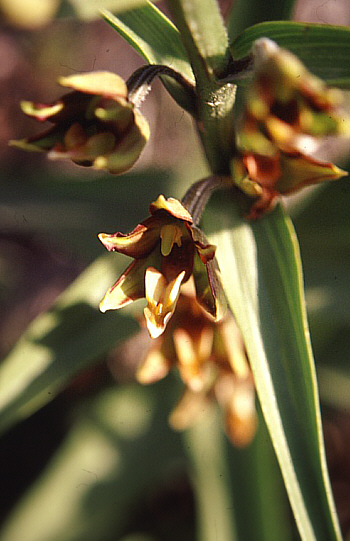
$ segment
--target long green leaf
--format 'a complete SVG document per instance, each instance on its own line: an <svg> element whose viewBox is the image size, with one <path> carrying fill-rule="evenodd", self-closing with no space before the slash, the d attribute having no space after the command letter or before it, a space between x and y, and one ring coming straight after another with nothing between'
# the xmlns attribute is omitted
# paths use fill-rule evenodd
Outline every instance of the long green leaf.
<svg viewBox="0 0 350 541"><path fill-rule="evenodd" d="M233 495L234 507L238 536L238 540L271 541L293 541L295 528L292 528L287 496L284 489L283 482L275 455L260 408L258 408L258 423L257 432L252 442L247 448L239 449L231 445L229 449L229 456Z"/></svg>
<svg viewBox="0 0 350 541"><path fill-rule="evenodd" d="M258 395L284 479L286 487L302 539L306 541L328 541L341 539L333 502L326 466L318 400L317 384L308 333L304 304L300 261L297 243L291 223L285 216L279 205L273 213L256 222L248 222L242 218L229 194L222 192L214 195L204 217L204 229L211 242L217 245L217 255L228 300L243 334L254 375Z"/></svg>
<svg viewBox="0 0 350 541"><path fill-rule="evenodd" d="M261 23L248 28L232 43L231 48L232 55L236 59L243 57L248 54L253 42L260 37L268 37L276 41L279 45L292 51L302 60L311 71L328 83L345 89L350 87L350 28L323 24L319 24L279 21Z"/></svg>
<svg viewBox="0 0 350 541"><path fill-rule="evenodd" d="M285 20L291 18L295 0L271 0L267 3L266 0L236 0L232 6L227 23L229 36L231 41L246 28L252 25L265 21Z"/></svg>
<svg viewBox="0 0 350 541"><path fill-rule="evenodd" d="M118 276L118 270L115 264L116 259L121 263L121 259L107 256L103 256L88 267L58 299L51 310L40 315L33 321L14 348L0 366L0 430L4 430L17 421L28 416L52 399L67 382L77 373L98 360L119 340L124 339L138 328L136 322L123 311L102 314L97 310L98 303L107 289Z"/></svg>
<svg viewBox="0 0 350 541"><path fill-rule="evenodd" d="M103 9L102 14L103 18L150 64L163 64L177 71L192 84L195 82L192 70L178 30L166 16L150 2L136 9L121 13L117 16ZM177 82L169 78L162 78L163 82L170 93L179 104L187 110L191 110L191 105L185 92Z"/></svg>
<svg viewBox="0 0 350 541"><path fill-rule="evenodd" d="M147 0L69 0L69 2L72 6L75 12L81 19L86 20L94 19L99 17L101 9L107 9L113 11L114 13L121 12L137 8L147 3ZM152 0L155 2L158 0Z"/></svg>

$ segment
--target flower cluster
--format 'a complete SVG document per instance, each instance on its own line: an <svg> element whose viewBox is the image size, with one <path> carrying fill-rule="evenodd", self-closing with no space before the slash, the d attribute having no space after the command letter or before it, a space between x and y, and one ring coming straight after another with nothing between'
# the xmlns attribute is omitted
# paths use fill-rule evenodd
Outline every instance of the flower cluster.
<svg viewBox="0 0 350 541"><path fill-rule="evenodd" d="M231 314L227 312L223 319L217 323L212 320L196 301L191 286L191 282L188 282L180 295L176 312L163 335L153 341L150 349L139 367L136 375L139 382L145 384L153 383L165 377L173 367L177 368L181 378L185 385L185 390L182 397L170 416L170 425L177 430L186 429L215 402L219 404L224 416L226 433L234 445L240 447L248 445L254 436L257 420L255 405L255 390L252 376L241 337Z"/></svg>
<svg viewBox="0 0 350 541"><path fill-rule="evenodd" d="M11 144L30 151L46 151L52 159L68 158L77 164L109 171L111 173L121 173L127 170L135 163L149 137L149 127L147 121L128 98L128 90L126 84L118 75L107 72L98 71L59 78L59 84L72 90L53 104L34 103L25 101L21 104L24 112L40 122L49 121L54 125L41 134L17 141L11 141Z"/></svg>
<svg viewBox="0 0 350 541"><path fill-rule="evenodd" d="M292 193L307 185L337 179L347 174L333 164L319 161L310 157L305 152L315 151L317 138L330 135L350 135L350 119L341 111L342 95L340 91L328 88L321 80L309 73L303 64L290 52L280 48L273 42L265 37L256 41L253 48L254 66L254 79L247 90L245 108L237 134L237 147L240 154L233 158L231 165L234 182L248 195L257 198L251 210L250 217L255 218L260 216L271 208L277 195Z"/></svg>
<svg viewBox="0 0 350 541"><path fill-rule="evenodd" d="M136 226L132 232L127 235L120 233L111 234L101 233L98 237L108 250L125 254L135 259L117 281L107 292L100 304L100 311L119 308L137 299L146 297L148 305L143 309L150 335L154 338L158 337L164 330L175 309L180 293L180 287L193 275L195 283L197 301L218 321L222 316L225 304L215 260L215 246L209 244L200 230L193 224L192 217L184 206L177 200L172 198L166 199L161 195L150 206L151 216Z"/></svg>

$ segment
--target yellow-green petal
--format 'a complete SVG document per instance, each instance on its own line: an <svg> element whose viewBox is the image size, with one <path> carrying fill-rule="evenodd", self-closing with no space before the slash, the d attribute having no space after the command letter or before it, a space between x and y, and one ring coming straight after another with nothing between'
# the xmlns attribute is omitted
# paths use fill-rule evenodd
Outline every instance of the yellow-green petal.
<svg viewBox="0 0 350 541"><path fill-rule="evenodd" d="M290 193L298 190L305 186L315 184L326 181L336 180L349 174L332 163L318 161L302 154L297 153L295 154L282 154L280 163L281 165L282 174L275 186L276 191L282 194Z"/></svg>
<svg viewBox="0 0 350 541"><path fill-rule="evenodd" d="M140 298L144 297L145 292L144 287L144 275L147 264L144 259L140 261L134 261L124 272L113 286L109 288L99 305L100 311L104 313L108 310L118 309L127 305Z"/></svg>
<svg viewBox="0 0 350 541"><path fill-rule="evenodd" d="M150 211L152 215L158 210L164 210L176 218L187 222L192 223L192 218L190 214L187 210L181 203L181 202L174 198L170 198L166 199L163 195L159 195L156 201L153 202L150 206Z"/></svg>
<svg viewBox="0 0 350 541"><path fill-rule="evenodd" d="M98 156L93 163L93 168L100 170L106 170L114 174L119 174L126 171L132 167L139 157L149 137L150 133L148 122L146 120L138 111L134 111L134 122L130 129L127 132L122 134L120 140L116 142L114 149L109 154Z"/></svg>
<svg viewBox="0 0 350 541"><path fill-rule="evenodd" d="M23 112L27 115L42 121L46 120L60 112L64 106L63 102L58 101L54 104L44 105L28 101L22 101L20 105Z"/></svg>
<svg viewBox="0 0 350 541"><path fill-rule="evenodd" d="M126 84L122 78L116 74L106 71L97 71L85 73L77 74L65 77L61 77L57 80L61 86L68 87L76 91L90 94L99 95L113 99L117 99L117 101L124 100L126 101L128 93Z"/></svg>
<svg viewBox="0 0 350 541"><path fill-rule="evenodd" d="M159 241L160 228L162 224L155 218L151 217L135 227L133 231L127 235L119 233L111 234L101 233L97 236L108 251L116 251L134 258L138 259L142 257L146 257Z"/></svg>

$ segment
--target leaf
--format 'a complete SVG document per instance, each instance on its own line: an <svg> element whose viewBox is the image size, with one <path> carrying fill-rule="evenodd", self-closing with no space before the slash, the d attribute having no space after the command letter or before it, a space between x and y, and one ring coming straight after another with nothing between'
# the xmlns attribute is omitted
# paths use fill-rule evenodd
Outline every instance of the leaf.
<svg viewBox="0 0 350 541"><path fill-rule="evenodd" d="M146 6L119 14L118 17L107 11L103 10L102 15L105 20L150 64L162 64L168 66L178 72L193 85L195 81L192 70L178 30L166 16L149 1ZM167 89L178 103L187 110L191 110L192 106L185 91L175 80L168 78L161 78Z"/></svg>
<svg viewBox="0 0 350 541"><path fill-rule="evenodd" d="M179 30L188 54L190 58L197 80L205 83L208 78L210 80L212 73L219 75L221 71L225 69L229 57L228 50L228 38L226 28L223 22L217 0L170 0L168 4L174 20Z"/></svg>
<svg viewBox="0 0 350 541"><path fill-rule="evenodd" d="M291 17L295 0L271 0L267 2L264 0L237 0L233 3L228 20L228 29L229 37L231 41L246 28L254 24L264 21L290 19Z"/></svg>
<svg viewBox="0 0 350 541"><path fill-rule="evenodd" d="M287 495L285 491L275 455L260 408L257 409L259 418L257 432L251 444L246 448L240 449L230 446L228 459L230 463L231 479L234 501L233 507L235 512L236 522L239 540L246 539L257 541L292 541L295 528L292 527Z"/></svg>
<svg viewBox="0 0 350 541"><path fill-rule="evenodd" d="M134 516L135 509L161 480L162 472L172 470L175 464L183 463L183 454L180 437L168 427L167 416L177 382L168 378L155 386L145 387L136 384L109 387L93 397L71 417L74 421L66 437L46 466L44 470L17 505L1 529L0 536L1 541L24 539L28 541L95 541L103 539L120 539L130 526L130 516Z"/></svg>
<svg viewBox="0 0 350 541"><path fill-rule="evenodd" d="M234 201L227 192L217 192L213 197L204 216L203 228L211 242L217 245L217 256L228 301L242 332L253 372L258 395L266 423L272 440L301 537L305 541L321 541L340 540L341 536L335 514L325 460L315 371L306 320L298 246L291 222L286 218L281 207L277 207L274 212L255 222L247 222L239 214Z"/></svg>
<svg viewBox="0 0 350 541"><path fill-rule="evenodd" d="M51 400L75 374L97 361L113 346L120 340L130 335L139 326L125 311L102 314L96 308L107 287L111 285L118 275L118 266L114 265L117 259L121 272L123 259L111 256L100 257L86 269L58 299L51 310L38 316L30 325L14 348L0 366L0 431L4 430L16 422L28 416Z"/></svg>
<svg viewBox="0 0 350 541"><path fill-rule="evenodd" d="M114 13L121 12L137 8L147 3L147 0L69 0L75 12L81 19L86 20L94 19L99 17L101 9L107 9L113 11ZM158 0L152 0L155 2Z"/></svg>
<svg viewBox="0 0 350 541"><path fill-rule="evenodd" d="M334 26L323 24L302 23L282 21L259 23L245 30L231 45L231 52L234 59L242 58L248 54L254 41L261 37L268 37L277 42L280 46L288 49L298 56L313 73L331 85L346 89L350 87L350 31L349 27Z"/></svg>
<svg viewBox="0 0 350 541"><path fill-rule="evenodd" d="M348 349L348 344L342 342L349 336L350 318L349 274L348 269L350 265L350 216L348 210L350 203L350 186L348 178L336 182L332 182L318 187L310 192L309 197L304 198L291 207L294 225L299 238L304 272L307 306L313 346L315 357L317 361L318 371L320 363L342 368L349 365L349 358L345 353Z"/></svg>

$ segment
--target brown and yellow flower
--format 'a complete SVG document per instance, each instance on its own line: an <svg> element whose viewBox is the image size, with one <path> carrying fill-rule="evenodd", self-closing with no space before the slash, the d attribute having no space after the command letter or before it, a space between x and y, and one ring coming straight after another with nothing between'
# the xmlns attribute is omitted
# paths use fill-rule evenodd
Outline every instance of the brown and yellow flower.
<svg viewBox="0 0 350 541"><path fill-rule="evenodd" d="M333 135L350 135L350 119L341 108L343 101L343 94L339 89L329 88L322 80L310 73L301 61L289 51L279 47L275 42L266 38L260 38L253 44L254 72L254 80L247 90L245 109L245 128L241 136L242 143L246 150L260 151L259 144L254 149L249 142L249 135L255 123L261 135L274 144L281 150L289 152L302 149L308 137L312 138ZM247 137L243 136L246 130Z"/></svg>
<svg viewBox="0 0 350 541"><path fill-rule="evenodd" d="M53 104L44 104L25 101L21 104L23 111L29 116L41 122L48 121L54 125L39 135L16 141L11 141L12 144L25 150L47 152L49 157L54 159L67 158L78 164L108 171L112 173L121 173L127 170L135 163L149 137L149 127L147 121L128 98L127 84L117 75L109 72L97 71L92 73L77 74L59 79L59 84L72 90Z"/></svg>
<svg viewBox="0 0 350 541"><path fill-rule="evenodd" d="M341 108L343 99L340 90L328 88L325 83L310 73L298 58L269 39L263 38L256 41L253 47L254 67L254 77L246 93L244 112L237 131L237 145L238 155L233 158L231 165L232 176L236 185L248 195L256 198L248 217L255 219L271 209L278 195L290 194L308 185L341 178L348 174L331 163L321 161L311 158L308 154L316 149L318 138L331 135L350 135L350 118Z"/></svg>
<svg viewBox="0 0 350 541"><path fill-rule="evenodd" d="M287 152L277 151L274 155L268 156L251 152L242 152L240 156L235 158L231 162L231 169L235 184L248 195L257 198L251 208L248 218L256 219L272 209L279 195L287 195L296 192L309 185L316 184L332 180L336 180L349 174L330 162L323 162L298 152Z"/></svg>
<svg viewBox="0 0 350 541"><path fill-rule="evenodd" d="M185 390L182 397L170 416L170 424L174 429L181 430L188 428L217 401L224 414L226 433L234 445L241 447L248 445L254 436L257 422L254 383L241 337L232 315L228 312L220 322L213 321L195 300L194 292L189 289L190 281L183 290L179 298L176 312L163 335L153 341L150 349L137 371L137 378L140 383L149 384L159 380L167 375L172 368L177 368L181 378L185 385Z"/></svg>
<svg viewBox="0 0 350 541"><path fill-rule="evenodd" d="M101 233L98 238L109 251L116 251L134 258L134 260L117 281L107 292L100 304L101 312L111 309L117 309L137 299L146 297L148 305L143 309L150 335L154 338L162 333L173 314L180 294L180 287L193 275L195 283L197 300L211 316L218 320L222 317L225 304L215 260L215 246L209 244L202 233L193 223L191 216L185 207L177 200L172 198L166 199L161 195L150 206L151 216L136 226L134 230L127 235L120 233L111 234Z"/></svg>

